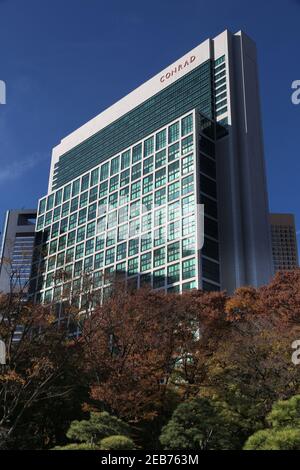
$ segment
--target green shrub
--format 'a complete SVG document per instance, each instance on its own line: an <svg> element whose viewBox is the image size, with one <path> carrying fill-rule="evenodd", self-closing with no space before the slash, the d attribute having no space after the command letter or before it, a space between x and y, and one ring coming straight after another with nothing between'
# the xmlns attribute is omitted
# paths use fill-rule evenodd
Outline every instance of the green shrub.
<svg viewBox="0 0 300 470"><path fill-rule="evenodd" d="M133 450L136 448L134 442L129 438L125 436L121 435L112 435L114 436L107 437L101 440L100 443L100 449L103 450Z"/></svg>

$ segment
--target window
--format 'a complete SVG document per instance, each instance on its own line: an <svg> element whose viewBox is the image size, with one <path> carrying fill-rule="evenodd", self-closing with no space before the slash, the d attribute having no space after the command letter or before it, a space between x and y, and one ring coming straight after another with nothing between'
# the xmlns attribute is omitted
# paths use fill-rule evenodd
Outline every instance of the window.
<svg viewBox="0 0 300 470"><path fill-rule="evenodd" d="M133 146L132 155L132 164L133 164L141 160L142 156L142 144L139 144L134 147Z"/></svg>
<svg viewBox="0 0 300 470"><path fill-rule="evenodd" d="M61 205L62 199L62 189L61 189L57 191L55 197L55 206L59 205L60 203Z"/></svg>
<svg viewBox="0 0 300 470"><path fill-rule="evenodd" d="M180 174L179 169L179 161L172 163L168 168L168 181L170 182L178 178L179 178Z"/></svg>
<svg viewBox="0 0 300 470"><path fill-rule="evenodd" d="M154 152L154 139L155 138L151 137L144 141L144 157L146 157L150 155Z"/></svg>
<svg viewBox="0 0 300 470"><path fill-rule="evenodd" d="M86 223L87 215L87 210L86 208L79 211L78 225L80 225L84 223Z"/></svg>
<svg viewBox="0 0 300 470"><path fill-rule="evenodd" d="M184 216L190 213L193 213L195 208L195 204L194 195L192 194L182 199L182 215Z"/></svg>
<svg viewBox="0 0 300 470"><path fill-rule="evenodd" d="M195 277L195 258L184 261L182 264L182 276L183 280L189 279L190 278Z"/></svg>
<svg viewBox="0 0 300 470"><path fill-rule="evenodd" d="M180 264L178 263L176 264L169 266L168 265L167 274L167 280L168 284L172 284L180 281Z"/></svg>
<svg viewBox="0 0 300 470"><path fill-rule="evenodd" d="M163 247L164 248L160 248L154 251L154 267L156 267L161 266L165 264L165 248Z"/></svg>
<svg viewBox="0 0 300 470"><path fill-rule="evenodd" d="M148 231L151 230L152 224L152 213L148 213L142 217L142 226L141 228L142 232Z"/></svg>
<svg viewBox="0 0 300 470"><path fill-rule="evenodd" d="M121 173L120 182L120 187L122 187L128 185L130 180L130 170L128 169Z"/></svg>
<svg viewBox="0 0 300 470"><path fill-rule="evenodd" d="M136 202L131 203L130 208L130 219L132 219L138 217L140 213L140 200L134 201Z"/></svg>
<svg viewBox="0 0 300 470"><path fill-rule="evenodd" d="M71 229L76 228L77 224L77 213L70 215L69 224L69 230L73 230Z"/></svg>
<svg viewBox="0 0 300 470"><path fill-rule="evenodd" d="M109 162L107 162L101 166L100 175L100 180L103 181L107 179L109 175Z"/></svg>
<svg viewBox="0 0 300 470"><path fill-rule="evenodd" d="M168 158L169 162L171 162L178 158L180 154L180 150L179 143L177 143L175 144L170 146L168 152Z"/></svg>
<svg viewBox="0 0 300 470"><path fill-rule="evenodd" d="M176 181L168 186L168 202L170 202L176 199L180 196L180 185L179 181Z"/></svg>
<svg viewBox="0 0 300 470"><path fill-rule="evenodd" d="M153 288L157 288L164 287L165 285L165 269L159 269L161 270L154 271L153 274Z"/></svg>
<svg viewBox="0 0 300 470"><path fill-rule="evenodd" d="M166 168L163 168L155 173L155 188L161 187L162 186L166 184Z"/></svg>
<svg viewBox="0 0 300 470"><path fill-rule="evenodd" d="M89 203L96 201L98 196L98 187L96 186L90 190L89 199Z"/></svg>
<svg viewBox="0 0 300 470"><path fill-rule="evenodd" d="M83 257L84 253L84 243L82 243L78 245L77 244L75 254L75 258L78 259L82 257Z"/></svg>
<svg viewBox="0 0 300 470"><path fill-rule="evenodd" d="M147 194L148 192L152 191L153 187L153 175L151 174L143 179L143 194Z"/></svg>
<svg viewBox="0 0 300 470"><path fill-rule="evenodd" d="M88 189L89 187L89 182L90 176L89 174L82 176L81 185L81 192L82 192Z"/></svg>
<svg viewBox="0 0 300 470"><path fill-rule="evenodd" d="M137 238L135 239L131 239L129 242L128 255L129 257L138 254L139 248L139 239Z"/></svg>
<svg viewBox="0 0 300 470"><path fill-rule="evenodd" d="M190 135L182 140L182 154L184 155L192 151L193 149L193 135Z"/></svg>
<svg viewBox="0 0 300 470"><path fill-rule="evenodd" d="M168 206L168 220L171 221L172 221L180 217L180 205L179 201L176 201Z"/></svg>
<svg viewBox="0 0 300 470"><path fill-rule="evenodd" d="M190 237L182 240L182 256L183 258L194 255L195 253L195 239L194 237Z"/></svg>
<svg viewBox="0 0 300 470"><path fill-rule="evenodd" d="M54 209L53 214L53 222L57 221L60 218L61 214L61 207L58 207Z"/></svg>
<svg viewBox="0 0 300 470"><path fill-rule="evenodd" d="M71 248L66 251L66 257L65 259L66 263L71 263L73 261L74 255L74 248Z"/></svg>
<svg viewBox="0 0 300 470"><path fill-rule="evenodd" d="M54 194L53 194L49 196L47 202L47 211L51 210L53 208L54 204Z"/></svg>
<svg viewBox="0 0 300 470"><path fill-rule="evenodd" d="M143 213L144 213L151 210L153 205L153 194L151 194L144 197L143 197L142 201L142 205Z"/></svg>
<svg viewBox="0 0 300 470"><path fill-rule="evenodd" d="M180 237L180 223L181 222L177 221L169 224L168 229L168 241L172 241Z"/></svg>
<svg viewBox="0 0 300 470"><path fill-rule="evenodd" d="M217 242L207 238L205 238L203 247L202 252L202 254L210 258L212 258L218 260L219 256L219 247Z"/></svg>
<svg viewBox="0 0 300 470"><path fill-rule="evenodd" d="M140 181L137 182L132 184L131 187L131 199L134 199L140 197L141 185Z"/></svg>
<svg viewBox="0 0 300 470"><path fill-rule="evenodd" d="M72 197L73 197L79 194L80 188L80 179L77 179L77 180L73 182L72 189Z"/></svg>
<svg viewBox="0 0 300 470"><path fill-rule="evenodd" d="M86 242L86 244L85 255L89 255L93 253L94 251L94 239L91 239Z"/></svg>
<svg viewBox="0 0 300 470"><path fill-rule="evenodd" d="M154 226L156 227L165 224L166 217L165 208L163 208L155 211L154 220Z"/></svg>
<svg viewBox="0 0 300 470"><path fill-rule="evenodd" d="M118 241L120 241L127 240L128 236L128 225L126 222L126 224L119 226L118 231Z"/></svg>
<svg viewBox="0 0 300 470"><path fill-rule="evenodd" d="M105 265L108 265L114 263L115 253L115 247L109 248L111 249L106 250L105 261Z"/></svg>
<svg viewBox="0 0 300 470"><path fill-rule="evenodd" d="M111 246L115 244L116 242L116 229L114 229L107 232L106 242L106 246Z"/></svg>
<svg viewBox="0 0 300 470"><path fill-rule="evenodd" d="M96 223L94 222L87 224L87 228L86 237L88 238L93 237L95 235L95 231Z"/></svg>
<svg viewBox="0 0 300 470"><path fill-rule="evenodd" d="M121 260L126 258L127 248L127 242L121 243L123 244L118 245L117 250L117 261Z"/></svg>
<svg viewBox="0 0 300 470"><path fill-rule="evenodd" d="M88 208L88 221L89 221L96 218L97 212L97 204L95 203L91 205Z"/></svg>
<svg viewBox="0 0 300 470"><path fill-rule="evenodd" d="M119 175L117 175L111 178L110 179L110 187L109 189L110 193L111 193L117 190L119 185Z"/></svg>
<svg viewBox="0 0 300 470"><path fill-rule="evenodd" d="M156 229L154 233L154 246L158 246L164 244L165 242L165 231L164 227L159 227L161 228Z"/></svg>
<svg viewBox="0 0 300 470"><path fill-rule="evenodd" d="M152 236L151 231L150 233L144 234L141 238L141 252L143 252L151 249L152 247Z"/></svg>
<svg viewBox="0 0 300 470"><path fill-rule="evenodd" d="M141 163L138 163L138 164L132 167L131 174L131 178L133 182L141 177Z"/></svg>
<svg viewBox="0 0 300 470"><path fill-rule="evenodd" d="M85 238L85 227L82 227L77 230L77 237L76 239L77 243L83 241Z"/></svg>
<svg viewBox="0 0 300 470"><path fill-rule="evenodd" d="M128 265L128 275L130 276L134 275L138 273L138 257L130 259L129 258Z"/></svg>
<svg viewBox="0 0 300 470"><path fill-rule="evenodd" d="M166 130L164 129L156 134L156 151L160 150L164 147L166 146Z"/></svg>
<svg viewBox="0 0 300 470"><path fill-rule="evenodd" d="M161 189L155 192L155 205L158 206L165 204L166 200L166 189L164 188Z"/></svg>
<svg viewBox="0 0 300 470"><path fill-rule="evenodd" d="M129 167L130 165L130 150L126 151L127 152L122 153L121 160L121 170L123 170Z"/></svg>
<svg viewBox="0 0 300 470"><path fill-rule="evenodd" d="M94 185L98 184L99 176L99 170L98 168L94 170L91 173L91 186L96 186Z"/></svg>
<svg viewBox="0 0 300 470"><path fill-rule="evenodd" d="M182 159L182 175L185 175L193 171L194 169L194 158L193 154L192 154Z"/></svg>
<svg viewBox="0 0 300 470"><path fill-rule="evenodd" d="M169 130L168 134L169 144L174 142L179 139L179 122L177 122L169 126Z"/></svg>
<svg viewBox="0 0 300 470"><path fill-rule="evenodd" d="M118 203L118 192L116 192L114 193L109 196L108 203L110 208L112 208L117 207Z"/></svg>
<svg viewBox="0 0 300 470"><path fill-rule="evenodd" d="M111 160L111 166L110 175L112 176L118 173L119 172L120 160L120 156L116 157Z"/></svg>
<svg viewBox="0 0 300 470"><path fill-rule="evenodd" d="M143 272L152 268L151 267L152 255L150 251L149 253L143 254L141 257L141 272Z"/></svg>
<svg viewBox="0 0 300 470"><path fill-rule="evenodd" d="M168 246L168 253L167 258L168 256L168 262L170 262L177 261L180 257L180 242L176 242Z"/></svg>
<svg viewBox="0 0 300 470"><path fill-rule="evenodd" d="M113 210L115 211L110 212L107 217L107 228L109 229L114 228L117 224L117 210Z"/></svg>
<svg viewBox="0 0 300 470"><path fill-rule="evenodd" d="M103 234L98 236L97 235L96 240L95 251L103 250L105 245L105 234Z"/></svg>
<svg viewBox="0 0 300 470"><path fill-rule="evenodd" d="M81 194L80 199L80 208L85 207L87 205L88 199L88 191L84 192L86 193Z"/></svg>
<svg viewBox="0 0 300 470"><path fill-rule="evenodd" d="M99 193L99 198L101 198L107 195L108 191L108 181L106 181L100 184Z"/></svg>
<svg viewBox="0 0 300 470"><path fill-rule="evenodd" d="M75 230L71 232L69 232L68 237L67 245L70 246L72 246L75 242L76 232Z"/></svg>
<svg viewBox="0 0 300 470"><path fill-rule="evenodd" d="M120 205L126 204L129 200L129 186L126 187L121 189L120 192Z"/></svg>
<svg viewBox="0 0 300 470"><path fill-rule="evenodd" d="M182 119L182 136L184 136L192 132L193 130L193 115L191 114Z"/></svg>
<svg viewBox="0 0 300 470"><path fill-rule="evenodd" d="M166 150L163 150L159 152L155 155L155 168L157 169L166 164Z"/></svg>
<svg viewBox="0 0 300 470"><path fill-rule="evenodd" d="M84 261L84 270L87 271L91 271L93 267L93 257L91 256L87 258Z"/></svg>
<svg viewBox="0 0 300 470"><path fill-rule="evenodd" d="M188 194L194 190L194 179L193 175L191 175L182 179L182 195Z"/></svg>
<svg viewBox="0 0 300 470"><path fill-rule="evenodd" d="M143 169L143 174L145 175L153 171L154 167L154 157L152 156L144 160Z"/></svg>
<svg viewBox="0 0 300 470"><path fill-rule="evenodd" d="M216 263L205 258L203 258L202 261L202 273L203 277L215 282L219 282L220 278L219 271L219 265Z"/></svg>
<svg viewBox="0 0 300 470"><path fill-rule="evenodd" d="M43 214L45 212L46 208L46 198L41 200L40 199L39 208L39 214Z"/></svg>
<svg viewBox="0 0 300 470"><path fill-rule="evenodd" d="M182 235L184 236L192 234L194 234L195 230L195 219L193 215L192 216L184 217L182 220Z"/></svg>

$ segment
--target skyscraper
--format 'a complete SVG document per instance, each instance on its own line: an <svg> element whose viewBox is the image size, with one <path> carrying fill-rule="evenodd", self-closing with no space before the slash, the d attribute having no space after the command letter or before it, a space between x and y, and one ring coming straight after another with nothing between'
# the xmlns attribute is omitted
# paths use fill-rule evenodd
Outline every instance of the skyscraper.
<svg viewBox="0 0 300 470"><path fill-rule="evenodd" d="M270 220L272 240L272 245L274 269L275 271L292 270L299 267L298 253L295 220L294 214L270 214Z"/></svg>
<svg viewBox="0 0 300 470"><path fill-rule="evenodd" d="M35 235L36 209L23 209L19 210L7 210L2 237L2 241L0 255L0 292L6 293L20 291L26 293L28 289L34 244Z"/></svg>
<svg viewBox="0 0 300 470"><path fill-rule="evenodd" d="M37 221L38 245L33 267L32 288L37 300L68 299L72 290L80 288L82 273L93 273L93 287L102 293L114 273L123 272L130 283L138 287L145 284L172 292L195 288L210 290L226 289L230 291L245 284L260 285L268 281L272 273L272 260L268 216L268 203L265 172L255 45L245 34L226 31L213 39L208 39L148 81L61 141L53 150L48 192L40 201ZM198 204L204 204L204 244L202 248L202 217Z"/></svg>

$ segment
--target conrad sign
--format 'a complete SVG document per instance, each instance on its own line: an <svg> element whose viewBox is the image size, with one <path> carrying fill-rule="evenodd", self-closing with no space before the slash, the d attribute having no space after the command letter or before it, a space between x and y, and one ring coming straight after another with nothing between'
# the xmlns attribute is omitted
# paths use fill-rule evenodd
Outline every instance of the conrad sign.
<svg viewBox="0 0 300 470"><path fill-rule="evenodd" d="M175 66L166 73L160 77L160 82L163 83L168 80L181 71L188 67L195 61L196 57L196 56L193 55L191 56L183 62Z"/></svg>

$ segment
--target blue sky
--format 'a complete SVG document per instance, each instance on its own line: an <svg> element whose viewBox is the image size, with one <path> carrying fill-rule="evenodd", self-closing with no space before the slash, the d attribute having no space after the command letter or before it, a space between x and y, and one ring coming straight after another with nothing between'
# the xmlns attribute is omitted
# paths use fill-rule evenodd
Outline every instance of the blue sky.
<svg viewBox="0 0 300 470"><path fill-rule="evenodd" d="M66 135L207 38L216 35L227 28L235 32L241 28L257 42L259 57L262 103L270 210L278 212L295 212L300 230L300 177L299 141L300 106L291 104L291 83L300 78L299 59L299 40L300 0L274 0L243 2L236 0L219 1L187 0L154 0L150 2L133 0L0 0L0 79L7 83L7 104L0 107L0 224L7 208L35 207L38 198L46 193L51 153L51 149Z"/></svg>

